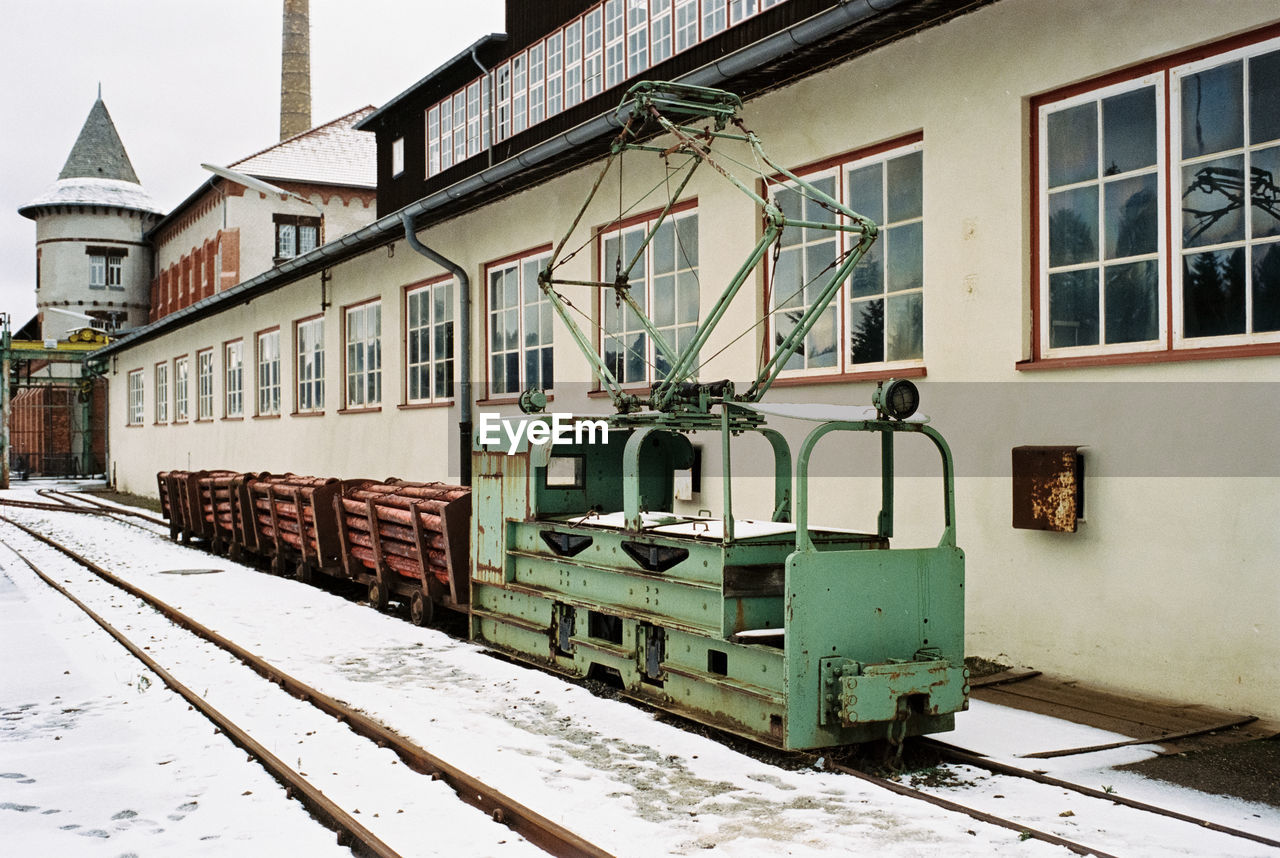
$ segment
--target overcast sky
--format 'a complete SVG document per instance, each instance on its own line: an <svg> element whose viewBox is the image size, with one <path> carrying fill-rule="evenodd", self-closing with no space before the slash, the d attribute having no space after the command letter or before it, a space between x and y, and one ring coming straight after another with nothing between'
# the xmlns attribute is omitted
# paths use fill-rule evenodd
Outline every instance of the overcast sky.
<svg viewBox="0 0 1280 858"><path fill-rule="evenodd" d="M166 212L184 199L208 176L199 163L227 164L278 142L282 1L274 0L5 0L0 5L0 142L0 310L11 313L15 330L34 314L35 223L15 212L55 181L102 84L103 98L143 186ZM382 105L485 33L504 31L503 0L310 0L313 124L321 124L367 104Z"/></svg>

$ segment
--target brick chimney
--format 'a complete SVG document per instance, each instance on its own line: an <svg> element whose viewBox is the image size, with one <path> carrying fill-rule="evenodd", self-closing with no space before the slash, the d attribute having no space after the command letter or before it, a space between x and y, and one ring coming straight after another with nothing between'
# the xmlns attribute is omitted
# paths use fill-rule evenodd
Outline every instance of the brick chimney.
<svg viewBox="0 0 1280 858"><path fill-rule="evenodd" d="M309 58L309 0L283 0L283 20L281 96L280 139L283 140L311 129L310 63Z"/></svg>

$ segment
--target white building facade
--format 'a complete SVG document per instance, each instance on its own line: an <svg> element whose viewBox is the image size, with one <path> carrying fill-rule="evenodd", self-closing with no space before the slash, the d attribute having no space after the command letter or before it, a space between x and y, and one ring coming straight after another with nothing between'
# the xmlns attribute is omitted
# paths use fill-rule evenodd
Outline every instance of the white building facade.
<svg viewBox="0 0 1280 858"><path fill-rule="evenodd" d="M969 651L1116 688L1280 718L1279 530L1280 472L1271 429L1280 417L1280 125L1280 14L1264 3L1220 2L1206 18L1203 3L1175 0L1158 6L999 0L925 30L903 25L897 39L750 98L742 117L777 161L807 175L883 225L878 252L844 288L833 314L772 391L774 401L866 404L877 379L916 378L934 426L950 439L957 463L958 542L967 552ZM609 409L563 324L547 315L528 279L571 223L599 168L589 163L510 189L473 190L470 205L434 218L431 195L415 210L421 242L456 263L470 281L470 355L460 352L461 282L411 249L394 214L350 235L345 252L313 252L169 324L158 323L111 347L111 469L121 489L153 494L157 470L179 467L457 480L464 361L476 412L513 413L515 393L534 386L550 392L553 410L595 414ZM677 337L705 315L760 233L755 209L739 191L706 170L675 200L680 254L650 260L645 288ZM703 379L748 380L770 348L770 325L785 324L781 292L842 250L806 235L787 240L740 293L704 354ZM1086 472L1073 533L1017 529L1011 450L1026 445L1080 448ZM620 215L616 195L590 206L568 245L584 247L560 272L565 279L606 280L617 248L667 200ZM862 526L875 511L856 501L862 450L824 449L812 491L824 524ZM651 380L649 347L591 292L571 296L595 327L602 356L638 387ZM898 478L899 542L936 539L940 515L934 466L921 459ZM661 186L664 166L656 159L626 162L635 187ZM717 463L707 461L692 508L718 506ZM863 20L880 24L927 4L902 3ZM385 152L405 170L405 139L391 134ZM424 150L425 179L451 176ZM768 501L763 478L757 497L735 498L735 509ZM786 205L785 186L761 180Z"/></svg>

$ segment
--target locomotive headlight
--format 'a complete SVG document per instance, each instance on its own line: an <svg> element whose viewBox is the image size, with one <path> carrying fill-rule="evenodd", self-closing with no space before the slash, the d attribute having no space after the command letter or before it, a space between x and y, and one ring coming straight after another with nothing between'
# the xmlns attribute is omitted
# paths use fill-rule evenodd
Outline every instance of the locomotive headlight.
<svg viewBox="0 0 1280 858"><path fill-rule="evenodd" d="M911 381L903 379L890 379L879 383L872 397L872 404L881 416L904 421L916 412L920 403L920 397L918 389Z"/></svg>

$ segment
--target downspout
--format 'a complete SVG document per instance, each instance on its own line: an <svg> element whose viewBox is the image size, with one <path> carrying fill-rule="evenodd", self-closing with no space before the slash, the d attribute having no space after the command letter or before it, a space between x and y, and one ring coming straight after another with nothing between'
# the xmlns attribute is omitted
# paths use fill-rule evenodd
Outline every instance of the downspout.
<svg viewBox="0 0 1280 858"><path fill-rule="evenodd" d="M471 458L472 406L471 381L472 352L471 341L471 298L469 277L461 266L429 248L418 239L411 214L405 209L401 214L405 238L410 247L425 258L449 271L458 281L460 293L460 327L458 335L460 357L459 380L460 414L458 426L459 452L459 477L462 485L469 487L472 483Z"/></svg>

